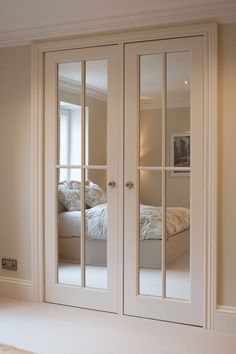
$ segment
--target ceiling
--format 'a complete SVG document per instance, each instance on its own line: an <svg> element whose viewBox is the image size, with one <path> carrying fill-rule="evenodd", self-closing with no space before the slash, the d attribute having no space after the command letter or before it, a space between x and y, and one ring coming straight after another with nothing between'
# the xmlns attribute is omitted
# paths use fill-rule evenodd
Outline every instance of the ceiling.
<svg viewBox="0 0 236 354"><path fill-rule="evenodd" d="M0 0L0 46L9 45L15 41L30 40L82 33L91 30L104 30L104 24L107 24L107 30L112 29L120 29L136 27L143 21L149 25L197 20L210 19L222 21L234 22L232 19L236 20L236 0L128 0L40 0Z"/></svg>
<svg viewBox="0 0 236 354"><path fill-rule="evenodd" d="M0 14L0 31L7 30L13 28L23 28L48 25L78 21L83 21L89 19L99 18L120 16L134 13L181 8L193 6L199 6L208 4L212 5L218 3L228 3L232 1L226 0L221 1L213 0L156 0L100 0L45 0L1 0L0 5L1 9Z"/></svg>

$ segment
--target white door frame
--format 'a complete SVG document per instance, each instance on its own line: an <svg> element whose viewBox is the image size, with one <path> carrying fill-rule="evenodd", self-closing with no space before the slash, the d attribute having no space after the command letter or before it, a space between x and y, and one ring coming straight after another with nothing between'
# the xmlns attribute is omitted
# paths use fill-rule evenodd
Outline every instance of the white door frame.
<svg viewBox="0 0 236 354"><path fill-rule="evenodd" d="M44 187L43 172L44 144L43 139L44 117L44 93L43 88L44 66L44 53L57 50L88 47L112 44L119 44L119 68L121 73L123 70L124 44L141 41L204 35L205 53L205 67L204 84L205 94L204 119L205 173L204 177L206 186L204 198L205 218L205 241L204 270L205 278L204 285L205 309L204 328L214 329L214 320L217 309L216 293L217 255L217 224L216 220L217 210L217 23L208 23L197 25L185 25L181 26L148 30L137 30L133 32L109 34L96 36L96 33L82 38L32 44L31 55L31 178L32 182L31 191L31 205L32 215L31 232L32 236L31 247L32 284L34 295L34 301L44 302L44 226L43 197ZM123 185L123 81L123 75L119 75L119 94L120 98L119 109L120 125L118 133L119 143L119 185ZM123 201L123 191L120 187L119 201L120 209L119 228L120 240L119 245L120 259L123 260L123 223L122 219ZM119 313L123 314L123 261L120 262L120 270Z"/></svg>

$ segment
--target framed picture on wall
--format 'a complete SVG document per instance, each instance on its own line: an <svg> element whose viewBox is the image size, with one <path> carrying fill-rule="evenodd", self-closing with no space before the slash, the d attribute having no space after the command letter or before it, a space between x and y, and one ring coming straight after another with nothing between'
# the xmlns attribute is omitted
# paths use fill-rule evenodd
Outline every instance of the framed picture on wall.
<svg viewBox="0 0 236 354"><path fill-rule="evenodd" d="M183 133L177 133L171 134L170 149L170 166L177 167L190 167L190 166L191 160L190 162L191 155L190 151L191 145L190 133L189 132L185 132ZM182 171L174 170L170 172L171 177L172 176L189 176L191 172L187 171Z"/></svg>

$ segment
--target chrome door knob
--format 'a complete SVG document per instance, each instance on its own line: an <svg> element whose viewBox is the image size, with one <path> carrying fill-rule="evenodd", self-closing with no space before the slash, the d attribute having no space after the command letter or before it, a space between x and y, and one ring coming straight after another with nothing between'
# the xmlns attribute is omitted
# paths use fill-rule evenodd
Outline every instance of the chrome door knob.
<svg viewBox="0 0 236 354"><path fill-rule="evenodd" d="M108 184L109 188L114 189L116 186L116 182L114 181L109 181Z"/></svg>
<svg viewBox="0 0 236 354"><path fill-rule="evenodd" d="M126 189L127 187L130 191L134 186L134 183L132 181L128 181L126 184Z"/></svg>

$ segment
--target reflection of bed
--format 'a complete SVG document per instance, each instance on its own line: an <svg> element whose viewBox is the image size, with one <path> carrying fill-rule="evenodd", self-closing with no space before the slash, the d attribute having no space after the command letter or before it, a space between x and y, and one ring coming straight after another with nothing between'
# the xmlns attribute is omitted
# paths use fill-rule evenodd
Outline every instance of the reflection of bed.
<svg viewBox="0 0 236 354"><path fill-rule="evenodd" d="M141 267L160 268L161 264L162 214L162 208L144 205L141 205L140 212L140 261ZM106 265L107 215L107 204L101 204L86 210L86 240L85 255L87 264L98 265ZM189 250L189 237L190 215L189 210L184 208L167 208L166 215L167 220L166 227L167 232L166 237L166 263L170 264ZM80 261L80 229L81 211L64 211L59 214L58 223L59 245L59 255L60 259L68 260L78 262Z"/></svg>

